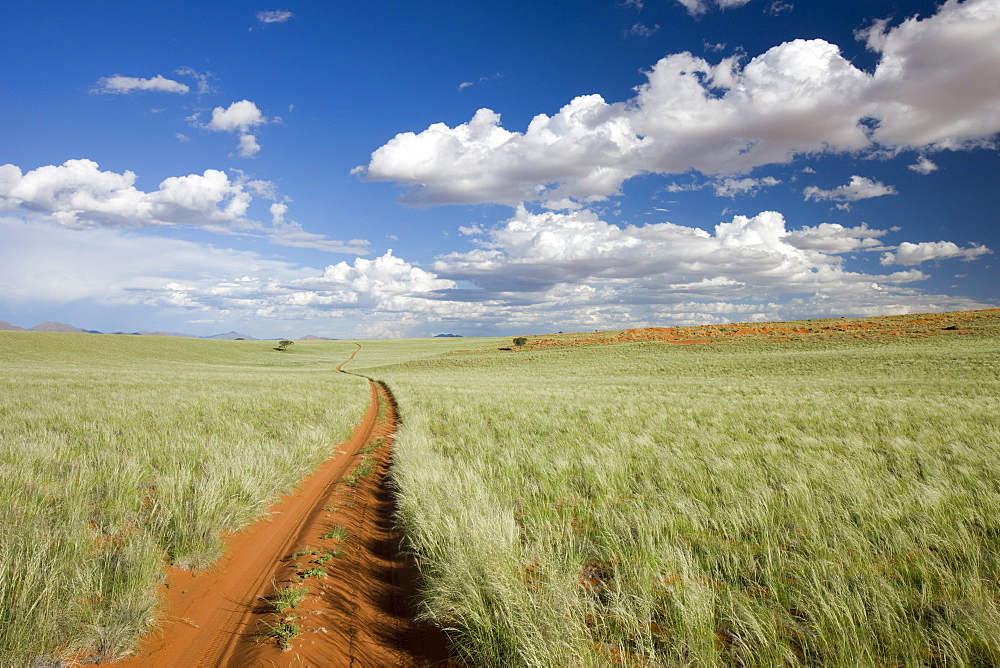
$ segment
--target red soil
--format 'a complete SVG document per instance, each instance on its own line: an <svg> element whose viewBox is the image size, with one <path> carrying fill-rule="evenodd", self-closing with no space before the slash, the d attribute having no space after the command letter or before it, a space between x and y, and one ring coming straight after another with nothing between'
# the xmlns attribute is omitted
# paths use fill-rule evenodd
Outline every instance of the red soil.
<svg viewBox="0 0 1000 668"><path fill-rule="evenodd" d="M388 389L371 382L371 406L350 439L339 446L333 456L293 494L284 497L263 520L230 537L225 554L211 570L203 572L168 570L159 629L142 642L135 655L115 665L132 667L257 666L417 666L447 663L446 638L441 630L414 621L411 602L416 590L417 571L413 561L400 555L400 534L393 526L393 498L384 485L391 458L391 440L398 417ZM308 587L310 593L299 607L284 614L295 619L301 630L288 651L278 649L276 641L262 633L281 620L262 599L273 595L275 585L293 581L295 587ZM340 553L319 566L325 575L297 578L306 568L317 567L312 555L291 559L305 544L319 551ZM355 487L339 483L363 458L362 449L369 451L371 474L357 479ZM347 528L346 540L324 538L333 524Z"/></svg>

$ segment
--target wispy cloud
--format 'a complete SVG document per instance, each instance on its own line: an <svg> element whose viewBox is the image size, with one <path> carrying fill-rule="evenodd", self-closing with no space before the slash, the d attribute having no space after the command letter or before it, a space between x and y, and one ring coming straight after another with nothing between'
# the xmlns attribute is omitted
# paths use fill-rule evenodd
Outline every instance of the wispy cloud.
<svg viewBox="0 0 1000 668"><path fill-rule="evenodd" d="M271 11L258 11L256 14L258 21L263 24L280 23L284 23L290 20L294 16L291 11L283 10L273 10Z"/></svg>
<svg viewBox="0 0 1000 668"><path fill-rule="evenodd" d="M647 26L640 23L634 23L628 30L624 31L626 36L631 35L646 38L650 37L660 29L660 25L656 24L652 26Z"/></svg>
<svg viewBox="0 0 1000 668"><path fill-rule="evenodd" d="M460 83L458 87L459 92L460 92L479 83L503 78L502 74L498 72L491 75L482 76L474 81L465 81Z"/></svg>
<svg viewBox="0 0 1000 668"><path fill-rule="evenodd" d="M128 94L136 92L146 92L150 91L183 94L188 93L190 89L187 85L160 75L149 78L128 77L116 74L108 77L101 78L91 89L91 93L106 94Z"/></svg>
<svg viewBox="0 0 1000 668"><path fill-rule="evenodd" d="M174 74L193 78L197 83L197 94L204 94L214 92L209 82L212 77L211 72L199 72L189 67L185 66L176 70Z"/></svg>
<svg viewBox="0 0 1000 668"><path fill-rule="evenodd" d="M804 200L827 201L832 201L844 203L854 202L866 199L898 194L894 187L866 177L853 175L848 184L842 185L832 189L825 190L815 186L806 187L803 191ZM847 209L850 205L839 207Z"/></svg>
<svg viewBox="0 0 1000 668"><path fill-rule="evenodd" d="M899 265L912 266L933 260L960 259L964 261L972 261L984 255L992 253L992 250L984 246L975 244L963 249L953 242L942 241L938 242L923 242L919 243L903 242L898 246L894 252L886 252L881 256L881 265Z"/></svg>
<svg viewBox="0 0 1000 668"><path fill-rule="evenodd" d="M793 3L782 0L773 0L766 9L764 12L772 16L777 16L785 12L792 11L794 7Z"/></svg>
<svg viewBox="0 0 1000 668"><path fill-rule="evenodd" d="M716 7L723 10L733 8L740 7L751 1L749 0L675 0L686 9L691 16L700 16L707 13L711 8Z"/></svg>
<svg viewBox="0 0 1000 668"><path fill-rule="evenodd" d="M684 184L673 183L665 187L665 191L673 193L698 191L707 188L711 188L716 196L734 198L738 195L755 195L761 188L776 186L782 182L771 175L760 178L742 177L727 177L705 180L700 182L694 181Z"/></svg>

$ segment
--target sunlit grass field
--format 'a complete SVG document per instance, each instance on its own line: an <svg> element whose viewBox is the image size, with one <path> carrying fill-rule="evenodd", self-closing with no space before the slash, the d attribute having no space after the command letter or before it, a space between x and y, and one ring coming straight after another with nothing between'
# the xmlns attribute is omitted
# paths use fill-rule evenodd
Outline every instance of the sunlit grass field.
<svg viewBox="0 0 1000 668"><path fill-rule="evenodd" d="M356 347L347 342L297 342L286 352L274 351L274 342L192 340L177 338L19 332L0 332L0 559L0 665L25 665L80 649L109 659L128 649L153 615L156 586L166 562L183 567L206 567L220 554L222 533L234 531L254 520L278 497L317 466L360 420L369 399L366 381L334 371Z"/></svg>
<svg viewBox="0 0 1000 668"><path fill-rule="evenodd" d="M1000 665L1000 312L949 315L531 336L523 347L507 339L436 339L366 342L347 370L383 379L398 398L402 417L392 476L404 529L424 575L421 610L451 631L455 652L473 666L738 665ZM270 342L228 342L146 337L0 332L0 643L0 665L46 665L78 648L109 659L127 650L151 619L164 563L201 568L218 557L222 535L252 521L280 494L317 466L357 423L369 398L365 380L333 371L356 347L349 341L299 341L283 354Z"/></svg>
<svg viewBox="0 0 1000 668"><path fill-rule="evenodd" d="M1000 666L1000 318L993 312L928 319L909 317L873 321L813 321L748 333L735 326L683 334L704 343L677 346L639 332L530 338L527 345L505 353L510 341L468 341L468 350L405 361L405 347L395 347L396 363L383 365L376 346L366 347L354 367L387 382L399 401L403 423L395 450L394 481L400 497L400 519L425 578L422 606L426 615L451 630L457 653L476 666L709 665L921 665Z"/></svg>

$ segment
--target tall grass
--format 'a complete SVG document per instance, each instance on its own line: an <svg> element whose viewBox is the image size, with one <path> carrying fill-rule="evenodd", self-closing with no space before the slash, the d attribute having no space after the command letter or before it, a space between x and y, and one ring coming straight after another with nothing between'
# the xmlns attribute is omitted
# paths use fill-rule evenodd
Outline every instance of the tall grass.
<svg viewBox="0 0 1000 668"><path fill-rule="evenodd" d="M23 665L44 657L55 658L79 649L109 659L126 652L151 621L156 602L155 587L165 561L183 567L207 567L220 555L223 534L244 527L328 456L362 415L369 396L363 380L333 372L355 347L341 342L301 342L285 353L273 351L273 343L200 341L172 338L0 332L0 511L0 665Z"/></svg>
<svg viewBox="0 0 1000 668"><path fill-rule="evenodd" d="M371 369L395 392L404 421L395 449L394 479L399 491L402 523L425 577L423 614L452 629L457 649L472 665L578 666L607 665L999 665L1000 654L1000 335L996 319L964 336L880 340L811 339L803 342L742 340L693 347L643 343L511 353L481 350Z"/></svg>

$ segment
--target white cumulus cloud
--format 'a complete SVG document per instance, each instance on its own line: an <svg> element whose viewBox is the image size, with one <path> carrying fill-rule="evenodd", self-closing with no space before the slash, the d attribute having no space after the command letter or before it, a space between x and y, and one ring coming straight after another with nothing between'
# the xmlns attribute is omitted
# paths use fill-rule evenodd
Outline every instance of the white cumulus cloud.
<svg viewBox="0 0 1000 668"><path fill-rule="evenodd" d="M921 175L927 175L939 169L938 165L933 162L924 156L919 156L917 162L908 166L909 169Z"/></svg>
<svg viewBox="0 0 1000 668"><path fill-rule="evenodd" d="M221 132L236 132L240 133L239 143L237 149L239 157L248 158L257 154L262 149L255 135L250 131L255 127L265 124L268 120L254 102L245 99L233 103L226 107L219 106L213 109L211 119L204 127L210 130Z"/></svg>
<svg viewBox="0 0 1000 668"><path fill-rule="evenodd" d="M1000 78L993 75L1000 58L1000 3L995 0L946 0L934 16L924 19L913 17L892 28L884 21L876 22L868 29L859 33L869 48L882 56L865 99L871 106L871 116L879 120L873 138L883 145L897 147L964 148L992 143L992 138L1000 129L1000 114L997 110L1000 99Z"/></svg>
<svg viewBox="0 0 1000 668"><path fill-rule="evenodd" d="M209 169L202 173L164 179L156 191L144 192L135 188L136 174L130 171L119 173L100 170L97 162L85 159L74 159L57 166L48 165L23 173L19 167L9 164L0 166L0 209L16 210L25 214L48 217L67 227L81 228L105 226L114 227L142 227L177 224L198 225L253 226L244 216L252 197L241 179L232 180L222 171Z"/></svg>
<svg viewBox="0 0 1000 668"><path fill-rule="evenodd" d="M248 217L247 213L254 196L277 200L276 186L271 182L248 179L237 170L231 179L224 171L208 169L202 174L192 174L164 179L155 191L147 192L135 188L136 174L130 171L119 173L101 170L95 161L78 158L57 166L49 165L25 172L13 164L0 165L0 209L14 212L21 218L35 221L50 220L62 226L75 229L116 228L139 228L171 225L198 226L220 231L235 229L262 235L275 245L309 248L338 253L367 254L369 242L359 239L341 241L304 230L299 223L286 219L288 205L274 200L270 206L272 225L267 227Z"/></svg>
<svg viewBox="0 0 1000 668"><path fill-rule="evenodd" d="M238 155L245 158L255 156L261 149L261 148L255 136L250 134L241 134L238 149Z"/></svg>
<svg viewBox="0 0 1000 668"><path fill-rule="evenodd" d="M754 217L737 216L706 231L667 223L620 227L607 223L591 211L530 213L520 208L511 219L491 229L469 226L464 233L480 237L477 250L441 256L432 269L424 269L389 252L372 259L358 258L320 268L303 267L249 253L152 235L147 231L100 228L81 231L46 222L0 215L0 287L6 304L79 304L98 307L127 305L135 317L185 314L190 322L227 323L227 328L312 329L311 321L334 336L421 336L450 331L489 334L517 331L579 331L653 325L698 324L854 314L865 315L985 308L992 306L969 299L925 293L911 286L927 276L916 268L879 275L844 270L838 253L877 249L869 245L888 232L862 226L851 228L830 224L790 231L781 213L763 212ZM270 210L277 227L293 236L301 229L285 221L286 205L276 201Z"/></svg>
<svg viewBox="0 0 1000 668"><path fill-rule="evenodd" d="M880 56L873 74L862 70L843 57L838 47L820 39L790 41L774 47L744 63L733 57L714 64L689 53L672 54L655 63L631 100L610 103L598 95L583 95L572 100L554 115L538 114L523 133L502 128L497 112L482 108L467 122L454 127L438 123L420 132L402 132L374 152L368 164L354 171L370 181L394 181L407 189L400 200L414 206L491 202L508 204L571 198L590 202L614 195L625 180L644 173L679 174L694 170L710 175L738 175L767 164L787 163L798 155L881 151L962 149L992 144L1000 127L1000 78L990 75L1000 58L1000 4L995 0L947 0L932 17L906 19L896 27L880 21L858 35Z"/></svg>
<svg viewBox="0 0 1000 668"><path fill-rule="evenodd" d="M828 225L789 232L782 214L768 210L753 217L739 216L717 224L712 232L665 222L620 228L602 220L591 210L532 213L519 206L513 218L488 232L475 250L441 256L432 268L446 278L470 281L491 292L546 291L559 284L599 283L615 287L617 299L660 301L676 291L664 286L686 285L704 295L736 297L765 296L776 299L782 295L847 290L853 285L878 283L891 284L909 283L926 277L918 271L875 276L844 271L839 253L873 246L886 231ZM725 291L707 290L724 285Z"/></svg>
<svg viewBox="0 0 1000 668"><path fill-rule="evenodd" d="M255 126L264 124L267 120L256 104L247 99L232 103L227 109L220 106L213 109L211 120L206 127L212 130L226 132L244 132Z"/></svg>

